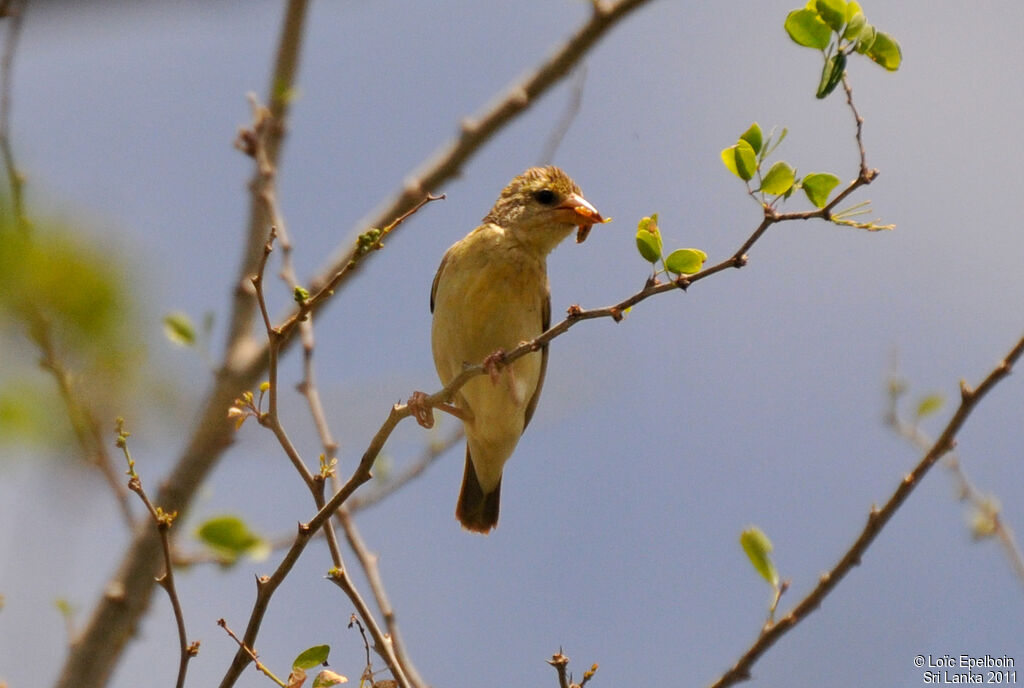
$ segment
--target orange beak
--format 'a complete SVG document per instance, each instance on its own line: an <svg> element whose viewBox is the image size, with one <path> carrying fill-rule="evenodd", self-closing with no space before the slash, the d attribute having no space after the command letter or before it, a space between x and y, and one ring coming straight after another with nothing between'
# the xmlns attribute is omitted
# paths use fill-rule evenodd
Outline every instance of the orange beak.
<svg viewBox="0 0 1024 688"><path fill-rule="evenodd" d="M564 201L555 208L556 211L564 212L564 216L567 221L578 224L577 243L583 243L593 225L609 222L611 218L605 219L588 201L578 194L570 194Z"/></svg>

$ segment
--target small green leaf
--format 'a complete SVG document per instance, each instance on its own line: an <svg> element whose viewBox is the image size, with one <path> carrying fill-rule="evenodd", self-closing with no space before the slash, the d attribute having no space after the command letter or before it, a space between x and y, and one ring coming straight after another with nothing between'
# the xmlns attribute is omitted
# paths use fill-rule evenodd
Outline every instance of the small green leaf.
<svg viewBox="0 0 1024 688"><path fill-rule="evenodd" d="M844 31L843 38L850 41L857 39L860 33L866 24L866 18L864 14L858 10L857 12L848 18L846 31ZM849 7L853 7L856 3L850 3Z"/></svg>
<svg viewBox="0 0 1024 688"><path fill-rule="evenodd" d="M838 32L846 22L847 5L846 0L817 0L816 5L817 13L832 30Z"/></svg>
<svg viewBox="0 0 1024 688"><path fill-rule="evenodd" d="M262 544L262 539L251 531L245 523L239 517L226 515L212 518L201 524L196 532L200 540L217 551L233 559Z"/></svg>
<svg viewBox="0 0 1024 688"><path fill-rule="evenodd" d="M194 327L189 316L182 312L174 312L165 316L163 320L163 327L164 333L168 340L179 346L187 347L194 346L196 342L196 335Z"/></svg>
<svg viewBox="0 0 1024 688"><path fill-rule="evenodd" d="M652 216L643 218L638 224L638 230L636 236L636 242L638 250L644 259L652 263L657 262L661 257L662 247L662 243L657 223L658 215L654 213Z"/></svg>
<svg viewBox="0 0 1024 688"><path fill-rule="evenodd" d="M785 161L779 161L774 163L762 180L761 191L771 195L780 195L785 193L793 186L795 179L795 172Z"/></svg>
<svg viewBox="0 0 1024 688"><path fill-rule="evenodd" d="M761 158L763 159L772 153L782 142L788 134L788 128L783 127L777 140L772 141L774 134L774 128L766 140Z"/></svg>
<svg viewBox="0 0 1024 688"><path fill-rule="evenodd" d="M829 58L824 64L820 83L816 96L820 100L832 93L841 80L845 71L847 60L846 54L841 51Z"/></svg>
<svg viewBox="0 0 1024 688"><path fill-rule="evenodd" d="M865 23L857 38L855 48L856 52L860 54L866 54L872 46L876 38L877 31L873 25Z"/></svg>
<svg viewBox="0 0 1024 688"><path fill-rule="evenodd" d="M756 154L760 152L762 147L763 136L762 131L757 122L755 122L740 136L740 140L743 140L750 144Z"/></svg>
<svg viewBox="0 0 1024 688"><path fill-rule="evenodd" d="M703 250L688 248L673 250L665 259L665 265L669 272L676 274L694 274L700 271L707 258L707 254Z"/></svg>
<svg viewBox="0 0 1024 688"><path fill-rule="evenodd" d="M778 586L778 574L770 556L772 545L766 534L754 525L742 532L740 539L740 543L754 567L763 578L774 586Z"/></svg>
<svg viewBox="0 0 1024 688"><path fill-rule="evenodd" d="M752 146L746 141L741 139L735 145L725 149L721 153L722 161L731 172L745 181L749 181L754 176L758 165L756 155Z"/></svg>
<svg viewBox="0 0 1024 688"><path fill-rule="evenodd" d="M815 10L805 8L790 12L785 20L784 27L791 39L799 45L810 48L823 49L827 47L831 38L831 30Z"/></svg>
<svg viewBox="0 0 1024 688"><path fill-rule="evenodd" d="M862 9L858 2L854 0L848 0L846 8L846 18L847 24L858 14L863 14Z"/></svg>
<svg viewBox="0 0 1024 688"><path fill-rule="evenodd" d="M868 57L889 71L896 71L900 66L902 57L900 48L897 42L889 35L883 32L876 32L874 40L867 51Z"/></svg>
<svg viewBox="0 0 1024 688"><path fill-rule="evenodd" d="M295 285L293 292L293 297L296 302L300 304L304 303L310 297L310 292L306 289L299 285Z"/></svg>
<svg viewBox="0 0 1024 688"><path fill-rule="evenodd" d="M812 173L803 178L801 184L808 198L816 207L821 208L827 204L829 195L834 188L839 184L839 179L834 175L827 173Z"/></svg>
<svg viewBox="0 0 1024 688"><path fill-rule="evenodd" d="M326 663L331 648L327 645L319 645L308 648L298 655L294 661L292 667L294 669L299 669L308 670Z"/></svg>
<svg viewBox="0 0 1024 688"><path fill-rule="evenodd" d="M921 419L936 412L941 409L945 402L945 398L940 394L930 394L922 398L918 403L916 411L916 415L917 419Z"/></svg>

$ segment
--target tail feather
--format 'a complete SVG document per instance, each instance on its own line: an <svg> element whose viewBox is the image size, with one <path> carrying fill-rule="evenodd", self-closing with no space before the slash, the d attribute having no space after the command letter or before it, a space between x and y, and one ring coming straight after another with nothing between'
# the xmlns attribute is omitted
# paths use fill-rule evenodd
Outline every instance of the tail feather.
<svg viewBox="0 0 1024 688"><path fill-rule="evenodd" d="M499 479L498 484L490 493L484 494L471 459L469 447L467 446L463 481L456 509L456 517L465 529L475 532L486 534L496 526L498 522L501 484Z"/></svg>

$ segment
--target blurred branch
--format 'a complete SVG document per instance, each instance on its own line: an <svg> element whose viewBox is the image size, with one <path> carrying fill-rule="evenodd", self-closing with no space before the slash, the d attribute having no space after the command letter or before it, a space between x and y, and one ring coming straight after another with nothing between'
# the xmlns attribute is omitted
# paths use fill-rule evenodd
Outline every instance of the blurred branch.
<svg viewBox="0 0 1024 688"><path fill-rule="evenodd" d="M0 17L8 18L7 34L0 63L0 147L8 180L15 223L20 231L27 232L29 228L27 216L24 208L23 193L24 179L15 162L10 137L10 127L13 81L13 63L20 37L27 0L6 0L0 8Z"/></svg>
<svg viewBox="0 0 1024 688"><path fill-rule="evenodd" d="M266 221L251 218L232 307L224 358L205 400L198 407L198 419L183 450L156 499L168 509L185 511L207 475L233 441L234 424L226 414L241 390L252 388L267 369L268 344L255 342L250 335L254 303L246 281L255 271L266 236ZM493 136L568 73L610 28L649 0L621 0L614 4L595 2L591 17L562 48L495 104L478 120L465 122L460 136L428 161L403 189L360 227L380 227L403 215L424 197L421 188L435 188L459 172L461 166ZM149 603L159 556L159 540L145 524L139 524L119 566L77 642L73 646L55 684L56 688L98 688L106 683L126 643L131 638ZM306 2L290 0L271 86L271 103L276 95L280 98L278 118L284 118L297 64ZM346 267L358 250L359 243L347 250L313 284L325 284ZM360 463L355 478L341 488L342 500L369 478L369 464ZM297 556L305 545L305 535L294 543L289 556ZM285 335L282 350L291 344L292 337Z"/></svg>
<svg viewBox="0 0 1024 688"><path fill-rule="evenodd" d="M816 587L788 613L773 625L766 626L759 637L731 668L712 684L710 688L723 688L750 678L750 671L755 662L781 637L813 612L853 567L859 564L863 555L895 513L920 483L935 463L954 448L956 435L981 400L993 387L1010 374L1012 368L1024 353L1024 337L1022 337L1002 360L991 370L974 390L964 382L960 383L961 397L960 404L940 434L912 471L906 475L881 509L873 507L859 536L831 570L822 575Z"/></svg>
<svg viewBox="0 0 1024 688"><path fill-rule="evenodd" d="M590 669L584 672L583 680L579 683L574 683L571 676L568 672L568 668L569 658L563 654L561 650L555 654L546 662L556 669L559 684L559 688L583 688L594 676L598 668L598 664L593 664Z"/></svg>
<svg viewBox="0 0 1024 688"><path fill-rule="evenodd" d="M232 441L234 424L225 415L239 391L251 387L267 365L266 351L259 366L241 367L237 362L258 347L249 336L255 304L250 290L244 287L245 282L255 271L267 234L267 218L262 215L262 202L255 194L251 206L249 227L243 251L238 285L235 290L224 357L183 453L162 486L156 501L170 510L184 511L209 472ZM55 685L59 688L98 688L106 684L125 645L132 636L149 603L159 560L159 540L145 522L140 522L120 564L77 642L73 644ZM266 145L270 159L276 162L284 132L284 122L298 64L308 0L289 0L269 90L270 110L277 124ZM261 172L258 168L253 176L254 186L261 182Z"/></svg>
<svg viewBox="0 0 1024 688"><path fill-rule="evenodd" d="M269 226L276 223L276 219L269 216L261 194L267 182L267 169L276 171L281 147L286 130L286 120L293 97L309 0L288 0L269 88L267 115L268 119L263 145L268 168L262 167L258 162L249 185L252 196L249 212L249 220L233 298L227 338L228 351L251 344L248 340L252 328L255 303L249 280L256 271Z"/></svg>
<svg viewBox="0 0 1024 688"><path fill-rule="evenodd" d="M998 501L989 495L983 493L972 483L963 467L957 452L951 451L942 461L953 477L960 500L968 502L974 510L979 523L975 523L974 534L975 539L996 537L1002 546L1017 577L1024 583L1024 556L1017 542L1013 531L1002 517ZM927 450L935 441L919 427L919 423L906 420L899 414L899 400L905 390L905 386L898 384L894 373L889 386L889 406L885 415L885 422L898 434L920 450Z"/></svg>
<svg viewBox="0 0 1024 688"><path fill-rule="evenodd" d="M550 133L540 157L541 164L546 165L551 163L565 136L581 110L583 95L587 72L585 64L581 63L575 70L570 96L566 109L556 125Z"/></svg>

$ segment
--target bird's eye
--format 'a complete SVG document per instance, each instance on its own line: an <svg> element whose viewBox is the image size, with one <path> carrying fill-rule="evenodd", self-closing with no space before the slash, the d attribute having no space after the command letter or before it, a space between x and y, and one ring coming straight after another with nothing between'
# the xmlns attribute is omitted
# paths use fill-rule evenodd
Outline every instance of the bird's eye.
<svg viewBox="0 0 1024 688"><path fill-rule="evenodd" d="M557 195L551 189L542 189L537 191L533 195L534 199L540 204L548 206L553 205L557 199Z"/></svg>

